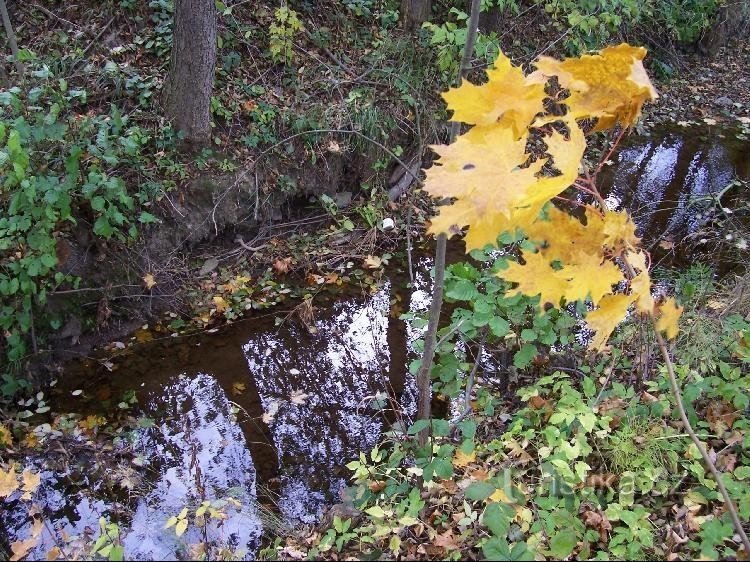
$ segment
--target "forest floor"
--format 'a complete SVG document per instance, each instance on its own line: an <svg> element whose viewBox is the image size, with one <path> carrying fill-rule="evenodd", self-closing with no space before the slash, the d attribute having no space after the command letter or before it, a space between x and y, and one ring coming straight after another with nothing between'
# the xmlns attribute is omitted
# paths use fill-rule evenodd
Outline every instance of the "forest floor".
<svg viewBox="0 0 750 562"><path fill-rule="evenodd" d="M210 329L286 301L308 301L352 283L371 288L390 261L404 258L405 239L429 248L423 232L432 204L421 194L390 202L386 194L398 167L393 154L410 163L418 145L444 141L446 113L439 95L454 78L437 70L437 57L429 46L412 49L413 39L392 25L385 30L371 24L372 16L317 9L305 14L306 31L295 38L293 61L272 61L267 48L273 11L250 3L222 15L220 59L214 104L215 147L195 156L179 155L161 111L159 97L169 56L168 2L130 3L124 15L110 3L79 2L49 13L17 5L19 43L35 52L31 81L46 87L62 76L67 82L56 113L51 103L27 118L56 119L72 132L89 119L102 119L67 142L80 143L115 120L115 106L128 118L127 138L143 142L137 157L115 151L120 141L116 133L87 145L85 165L124 179L140 211L152 212L162 225L144 225L136 238L98 238L91 233L102 213L84 198L77 199L78 226L60 222L49 233L59 243L57 257L73 274L79 257L91 265L81 284L50 282L50 295L77 297L44 317L47 335L36 325L40 343L64 352L89 353L89 348L118 340L143 323L164 334ZM679 439L680 427L665 414L672 404L663 380L656 377L635 390L621 383L630 376L601 360L570 378L560 375L535 381L523 376L471 420L440 438L453 472L416 497L409 493L419 471L396 471L400 450L392 458L373 456L353 466L360 490L393 492L357 510L337 505L324 525L273 541L262 555L272 558L389 556L410 558L492 557L525 559L529 552L496 540L486 531L507 535L511 544L521 538L550 557L587 556L597 547L615 557L735 554L735 544L711 485L689 447ZM750 42L737 40L713 58L683 53L674 76L655 79L661 98L645 108L641 132L657 126L707 125L719 132L750 127ZM735 485L748 477L747 460L736 450L749 443L743 415L748 376L733 367L719 367L737 362L736 325L709 313L719 300L736 306L736 290L719 287L704 291L693 312L707 317L703 331L716 333L715 358L691 392L705 394L695 410L715 436L710 446L722 468L736 474ZM202 176L234 177L272 154L259 182L266 204L256 212L262 219L246 227L228 222L165 257L150 254L146 236L177 225L193 180ZM540 456L544 438L554 447L579 447L572 458L583 463L583 449L600 447L598 481L589 482L597 491L611 488L611 474L631 471L638 479L637 504L625 493L618 496L620 509L605 510L586 497L573 516L550 498L533 498L534 486L548 476L531 459ZM566 406L571 417L607 414L607 424L578 437L560 423L553 438L545 427L554 405ZM42 447L28 423L16 420L0 427L0 448L18 458L25 449ZM304 183L305 171L328 168L336 184L324 189ZM540 46L514 46L512 36L503 39L519 65ZM34 160L40 169L63 168L64 158L52 159L41 149ZM514 486L499 487L500 468L514 470ZM505 434L526 418L534 422L523 434ZM105 349L97 358L101 371L118 348ZM550 545L546 538L565 529L574 531ZM214 201L209 197L202 211L209 225ZM141 331L125 343L133 346L148 338ZM473 450L461 447L469 435L477 437ZM634 413L645 415L646 424L631 423ZM328 133L323 130L355 130L358 135ZM387 147L387 152L362 139L360 134ZM520 400L512 392L531 384ZM383 228L384 219L394 219L395 229ZM704 360L683 355L685 365ZM645 482L667 482L653 491ZM19 117L6 107L8 123ZM627 458L615 455L619 442ZM670 477L679 472L689 485Z"/></svg>

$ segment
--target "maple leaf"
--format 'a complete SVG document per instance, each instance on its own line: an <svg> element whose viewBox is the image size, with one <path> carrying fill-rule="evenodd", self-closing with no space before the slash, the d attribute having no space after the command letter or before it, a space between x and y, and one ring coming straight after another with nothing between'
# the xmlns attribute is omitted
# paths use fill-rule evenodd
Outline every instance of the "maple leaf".
<svg viewBox="0 0 750 562"><path fill-rule="evenodd" d="M22 487L23 493L21 499L26 500L30 500L33 494L36 490L41 482L41 478L40 474L31 472L27 469L25 469L22 474L22 479L23 483Z"/></svg>
<svg viewBox="0 0 750 562"><path fill-rule="evenodd" d="M305 405L309 394L305 393L301 390L293 390L290 395L290 401L294 404L301 405Z"/></svg>
<svg viewBox="0 0 750 562"><path fill-rule="evenodd" d="M540 253L530 253L523 252L524 264L511 262L506 269L498 272L498 276L509 282L518 283L517 287L512 291L508 292L508 297L519 293L531 296L540 295L540 304L550 303L554 306L558 307L568 288L568 283L564 275L558 270L554 270L550 265L549 259Z"/></svg>
<svg viewBox="0 0 750 562"><path fill-rule="evenodd" d="M240 396L246 389L246 383L240 382L234 382L231 387L231 391L232 395L236 396Z"/></svg>
<svg viewBox="0 0 750 562"><path fill-rule="evenodd" d="M4 425L0 423L0 446L6 447L12 445L13 438L11 433L9 429Z"/></svg>
<svg viewBox="0 0 750 562"><path fill-rule="evenodd" d="M550 256L541 251L534 254L522 253L526 265L511 263L507 269L498 272L498 276L509 282L519 283L508 295L520 293L531 296L540 295L542 304L549 302L558 307L563 299L568 302L590 298L596 305L604 295L611 292L612 286L624 279L621 270L611 261L603 261L599 256L584 252L577 252L569 256L571 260L559 269L552 268Z"/></svg>
<svg viewBox="0 0 750 562"><path fill-rule="evenodd" d="M7 471L0 469L0 498L4 498L16 491L19 487L14 466L10 466Z"/></svg>
<svg viewBox="0 0 750 562"><path fill-rule="evenodd" d="M655 303L651 293L651 282L648 272L644 270L633 278L630 282L631 295L635 296L636 309L640 312L648 314L653 314Z"/></svg>
<svg viewBox="0 0 750 562"><path fill-rule="evenodd" d="M224 312L229 307L229 303L221 296L214 296L212 300L216 310L219 313Z"/></svg>
<svg viewBox="0 0 750 562"><path fill-rule="evenodd" d="M476 452L474 451L466 455L459 447L455 452L452 463L454 467L459 468L465 467L467 466L476 460Z"/></svg>
<svg viewBox="0 0 750 562"><path fill-rule="evenodd" d="M537 177L547 160L542 158L526 166L529 156L525 151L528 134L516 139L510 128L497 126L489 127L476 126L451 145L440 145L431 147L440 155L434 166L427 170L424 189L434 197L450 197L458 199L450 205L441 207L437 216L433 218L429 233L452 233L463 226L471 225L465 239L466 250L480 249L489 244L496 244L497 237L504 231L513 231L530 223L535 219L546 202L569 187L577 176L579 163L586 145L582 130L572 122L568 138L556 131L546 137L547 151L560 175Z"/></svg>
<svg viewBox="0 0 750 562"><path fill-rule="evenodd" d="M628 308L635 298L631 295L619 294L610 294L604 296L599 303L599 308L587 314L586 321L590 328L596 331L596 335L592 339L589 345L590 349L599 350L603 349L607 341L617 325L623 320Z"/></svg>
<svg viewBox="0 0 750 562"><path fill-rule="evenodd" d="M640 240L635 234L635 225L632 221L630 215L625 211L617 212L607 210L602 218L602 232L604 245L612 249L615 253L619 253L624 250L633 250L638 247Z"/></svg>
<svg viewBox="0 0 750 562"><path fill-rule="evenodd" d="M527 79L520 67L514 67L508 57L500 53L492 68L487 71L488 82L478 86L465 80L460 87L452 89L442 95L449 109L453 110L452 120L475 125L497 125L511 128L516 138L522 137L535 116L544 110L543 101L545 97L544 84Z"/></svg>
<svg viewBox="0 0 750 562"><path fill-rule="evenodd" d="M656 329L664 333L669 340L674 339L677 335L679 330L678 326L678 322L684 307L678 306L674 298L670 297L658 309L660 314L656 324Z"/></svg>
<svg viewBox="0 0 750 562"><path fill-rule="evenodd" d="M657 93L646 73L642 63L647 51L641 47L633 47L624 43L617 46L606 48L598 54L581 56L560 61L550 57L540 57L534 64L538 70L529 77L530 81L544 82L548 77L556 76L561 86L571 91L570 95L565 101L570 110L569 115L576 119L598 117L597 130L605 129L619 123L627 127L633 125L640 115L643 104L658 97Z"/></svg>

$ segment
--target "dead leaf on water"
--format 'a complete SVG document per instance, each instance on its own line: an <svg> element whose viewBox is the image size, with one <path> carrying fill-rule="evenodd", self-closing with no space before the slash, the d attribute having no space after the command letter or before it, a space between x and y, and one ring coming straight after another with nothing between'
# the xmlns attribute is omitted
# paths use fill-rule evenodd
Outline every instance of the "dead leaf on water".
<svg viewBox="0 0 750 562"><path fill-rule="evenodd" d="M290 394L290 399L293 404L301 405L305 405L309 395L300 390L295 390Z"/></svg>
<svg viewBox="0 0 750 562"><path fill-rule="evenodd" d="M234 382L231 387L231 391L234 396L238 396L242 394L246 389L246 384L242 382Z"/></svg>

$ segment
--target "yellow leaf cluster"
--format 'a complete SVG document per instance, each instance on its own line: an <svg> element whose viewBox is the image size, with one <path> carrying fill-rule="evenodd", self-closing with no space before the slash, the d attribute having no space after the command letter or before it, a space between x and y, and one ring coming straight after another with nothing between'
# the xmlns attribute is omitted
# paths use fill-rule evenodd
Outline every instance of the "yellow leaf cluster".
<svg viewBox="0 0 750 562"><path fill-rule="evenodd" d="M543 111L544 84L527 79L522 70L513 66L509 58L500 53L492 69L487 70L488 81L480 86L465 82L459 87L444 93L443 97L449 108L453 110L453 120L475 125L508 127L513 131L515 138L519 138L525 134L528 126L537 114Z"/></svg>
<svg viewBox="0 0 750 562"><path fill-rule="evenodd" d="M500 233L522 231L531 247L523 251L518 262L512 262L497 275L516 285L511 294L539 295L542 303L556 305L589 299L596 308L586 316L590 327L597 332L590 346L600 350L632 304L637 312L659 316L659 329L674 338L679 308L666 303L657 309L651 293L646 254L641 251L633 222L627 213L587 207L583 217L575 217L551 204L552 200L577 183L586 141L578 120L596 118L598 130L618 124L631 127L639 116L644 103L658 97L643 67L645 49L622 44L593 54L561 61L545 56L535 62L536 71L528 76L501 53L483 85L466 83L443 94L454 119L474 126L452 144L432 146L438 157L426 174L424 188L431 196L452 202L440 207L429 228L430 233L456 234L468 226L465 238L466 252L496 244ZM545 100L552 77L569 93L562 101L567 107L566 115L545 115ZM628 281L625 293L612 294L623 281ZM532 156L529 146L537 145ZM539 151L539 140L546 145Z"/></svg>
<svg viewBox="0 0 750 562"><path fill-rule="evenodd" d="M642 63L647 51L641 47L634 47L623 43L617 46L606 48L599 53L560 61L550 57L541 57L535 64L538 71L530 76L528 80L544 82L550 77L556 76L560 85L571 92L565 103L569 107L572 117L576 119L589 118L599 118L596 130L603 130L611 127L617 123L627 127L633 125L640 115L643 104L647 101L656 99L658 95L647 75Z"/></svg>

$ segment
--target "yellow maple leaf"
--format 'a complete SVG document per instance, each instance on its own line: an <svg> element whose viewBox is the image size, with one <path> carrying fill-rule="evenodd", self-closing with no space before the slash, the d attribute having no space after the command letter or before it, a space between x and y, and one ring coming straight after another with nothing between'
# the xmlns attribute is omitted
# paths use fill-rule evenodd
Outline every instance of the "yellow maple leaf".
<svg viewBox="0 0 750 562"><path fill-rule="evenodd" d="M618 122L627 127L633 125L640 115L643 104L658 97L657 93L646 73L642 63L647 51L641 47L633 47L624 43L617 46L606 48L598 54L581 56L560 61L550 57L540 57L534 64L538 70L528 80L540 82L551 76L557 76L559 82L562 87L570 90L570 96L564 101L570 109L570 115L576 119L598 117L597 130L606 129Z"/></svg>
<svg viewBox="0 0 750 562"><path fill-rule="evenodd" d="M564 275L558 270L553 269L550 265L550 260L540 253L529 253L523 252L524 265L513 261L506 269L499 271L497 275L508 282L517 283L517 287L507 294L511 296L519 293L530 296L540 295L540 303L542 307L547 303L551 303L555 308L559 306L568 289L568 282Z"/></svg>
<svg viewBox="0 0 750 562"><path fill-rule="evenodd" d="M487 71L488 82L477 86L465 80L460 87L452 89L442 95L449 109L453 110L452 120L475 125L497 125L510 127L516 138L522 137L536 115L544 110L543 101L545 97L544 84L528 80L521 69L512 65L509 58L500 52L493 68Z"/></svg>
<svg viewBox="0 0 750 562"><path fill-rule="evenodd" d="M589 327L596 332L589 345L589 349L599 350L603 349L607 341L617 325L622 321L626 314L628 308L635 298L631 295L619 294L611 294L603 296L599 304L599 308L588 313L586 317L586 321Z"/></svg>
<svg viewBox="0 0 750 562"><path fill-rule="evenodd" d="M21 499L26 500L30 500L33 494L40 484L41 480L40 474L31 472L30 470L25 469L22 474L22 478L23 486L22 484L23 494Z"/></svg>
<svg viewBox="0 0 750 562"><path fill-rule="evenodd" d="M0 498L5 498L17 490L19 486L18 483L15 469L15 465L11 465L7 471L0 468Z"/></svg>
<svg viewBox="0 0 750 562"><path fill-rule="evenodd" d="M617 254L624 250L633 250L638 247L640 240L635 234L635 225L632 221L630 215L624 211L617 212L613 211L606 211L601 219L602 221L602 231L604 245L611 249Z"/></svg>
<svg viewBox="0 0 750 562"><path fill-rule="evenodd" d="M432 219L429 232L435 234L442 232L452 234L462 227L471 224L465 240L467 252L482 248L488 244L496 244L497 237L504 231L512 231L533 221L547 202L570 186L577 176L579 163L585 148L585 140L579 127L572 122L567 138L556 131L546 137L547 151L560 175L537 177L547 160L540 159L526 166L529 156L525 151L528 134L516 139L509 128L500 126L484 127L476 126L451 145L432 146L440 157L426 173L425 190L433 196L457 198L452 204L441 207L437 216Z"/></svg>
<svg viewBox="0 0 750 562"><path fill-rule="evenodd" d="M669 340L674 339L677 335L679 330L678 326L678 322L684 307L678 306L674 298L670 297L658 308L659 316L656 325L656 329L664 333Z"/></svg>
<svg viewBox="0 0 750 562"><path fill-rule="evenodd" d="M229 307L229 303L221 296L214 296L212 300L214 305L217 312L220 313L224 312Z"/></svg>
<svg viewBox="0 0 750 562"><path fill-rule="evenodd" d="M12 445L13 437L9 429L4 425L0 423L0 446L6 447Z"/></svg>
<svg viewBox="0 0 750 562"><path fill-rule="evenodd" d="M654 310L655 303L651 291L651 283L648 271L644 270L633 278L630 282L631 295L635 298L636 309L641 313L652 314Z"/></svg>
<svg viewBox="0 0 750 562"><path fill-rule="evenodd" d="M457 448L453 458L452 463L454 467L459 468L465 467L476 460L476 452L474 451L466 455L460 448Z"/></svg>
<svg viewBox="0 0 750 562"><path fill-rule="evenodd" d="M552 260L543 251L536 253L522 253L526 265L511 263L507 269L498 272L498 276L510 282L519 284L509 295L520 293L531 296L540 295L542 305L548 302L557 307L563 299L568 302L590 298L595 305L603 296L611 292L613 285L623 280L623 273L614 263L608 260L603 261L599 256L581 251L569 254L570 260L558 269L551 267Z"/></svg>

